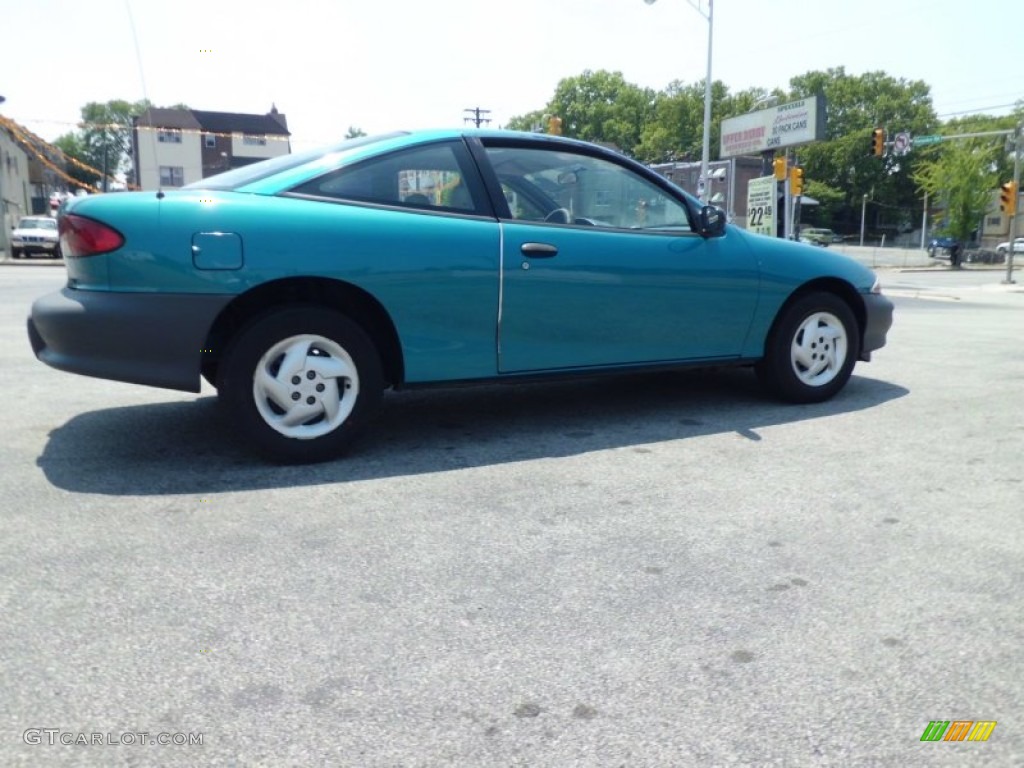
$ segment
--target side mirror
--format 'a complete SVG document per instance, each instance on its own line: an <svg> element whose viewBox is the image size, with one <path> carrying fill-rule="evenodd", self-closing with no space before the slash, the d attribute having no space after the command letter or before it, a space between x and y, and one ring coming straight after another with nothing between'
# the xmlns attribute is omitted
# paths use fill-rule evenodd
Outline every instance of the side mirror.
<svg viewBox="0 0 1024 768"><path fill-rule="evenodd" d="M715 206L709 205L704 205L700 212L700 234L706 238L723 236L725 232L726 218L725 212L721 209Z"/></svg>

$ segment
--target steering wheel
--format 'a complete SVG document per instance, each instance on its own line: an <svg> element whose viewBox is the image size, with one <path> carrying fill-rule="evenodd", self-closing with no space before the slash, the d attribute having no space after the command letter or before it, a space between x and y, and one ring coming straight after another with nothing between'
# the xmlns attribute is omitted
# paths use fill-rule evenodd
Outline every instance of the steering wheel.
<svg viewBox="0 0 1024 768"><path fill-rule="evenodd" d="M572 217L571 212L564 208L556 208L546 215L544 221L547 223L556 223L567 224L571 223Z"/></svg>

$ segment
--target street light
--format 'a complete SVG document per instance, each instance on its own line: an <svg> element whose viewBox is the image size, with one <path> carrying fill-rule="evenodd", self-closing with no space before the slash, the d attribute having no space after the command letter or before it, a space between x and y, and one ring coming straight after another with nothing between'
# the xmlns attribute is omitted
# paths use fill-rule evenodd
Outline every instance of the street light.
<svg viewBox="0 0 1024 768"><path fill-rule="evenodd" d="M686 0L697 12L707 20L708 26L707 64L703 126L703 135L701 169L701 178L703 182L698 191L701 202L707 202L710 184L708 178L710 151L712 79L713 4L713 0L708 0L708 10L705 14L700 5L692 0ZM658 0L643 0L646 4L652 5Z"/></svg>

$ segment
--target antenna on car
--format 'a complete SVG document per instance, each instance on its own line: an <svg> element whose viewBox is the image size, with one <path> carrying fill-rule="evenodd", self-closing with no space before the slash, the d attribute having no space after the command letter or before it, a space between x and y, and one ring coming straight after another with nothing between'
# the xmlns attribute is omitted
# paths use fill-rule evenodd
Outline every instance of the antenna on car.
<svg viewBox="0 0 1024 768"><path fill-rule="evenodd" d="M130 24L137 59L137 63L144 100L147 104L151 104L148 96L137 33L131 8L130 0L124 0ZM148 132L152 146L153 158L157 157L156 135L154 131L150 130ZM136 165L139 171L139 177L136 181L141 190L141 182L142 168L138 157L135 157ZM160 175L158 171L157 176L158 191L157 195L158 199L162 199L163 195ZM138 125L136 120L136 136L138 136ZM153 108L150 106L147 111ZM138 153L138 147L135 152Z"/></svg>

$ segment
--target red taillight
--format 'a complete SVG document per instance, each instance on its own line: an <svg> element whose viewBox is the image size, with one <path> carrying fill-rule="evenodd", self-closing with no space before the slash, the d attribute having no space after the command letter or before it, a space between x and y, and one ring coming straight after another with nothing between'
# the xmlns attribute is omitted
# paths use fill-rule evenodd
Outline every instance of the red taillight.
<svg viewBox="0 0 1024 768"><path fill-rule="evenodd" d="M124 237L114 229L95 220L71 214L66 214L59 217L58 222L62 253L65 258L73 258L91 256L115 250L124 244Z"/></svg>

